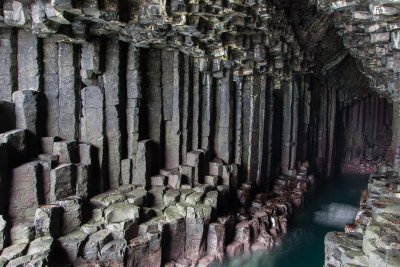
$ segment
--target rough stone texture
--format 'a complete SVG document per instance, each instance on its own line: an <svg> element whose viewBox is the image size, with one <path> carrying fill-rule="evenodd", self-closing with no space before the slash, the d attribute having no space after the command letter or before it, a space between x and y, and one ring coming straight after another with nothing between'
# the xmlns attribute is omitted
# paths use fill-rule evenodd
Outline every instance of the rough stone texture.
<svg viewBox="0 0 400 267"><path fill-rule="evenodd" d="M42 206L36 209L34 225L35 225L35 231L36 237L40 237L49 236L56 238L61 235L62 217L63 210L60 206L54 205L45 205L47 206Z"/></svg>
<svg viewBox="0 0 400 267"><path fill-rule="evenodd" d="M14 220L10 226L10 231L9 236L11 244L18 244L22 243L23 244L28 243L34 239L35 237L35 231L34 222L30 220Z"/></svg>
<svg viewBox="0 0 400 267"><path fill-rule="evenodd" d="M78 131L79 127L78 123L79 117L78 109L79 105L80 93L78 85L77 72L77 53L75 45L68 43L60 42L58 52L59 82L59 93L58 97L59 105L59 115L58 119L59 129L58 135L62 138L70 140L78 138ZM68 127L64 126L68 125Z"/></svg>
<svg viewBox="0 0 400 267"><path fill-rule="evenodd" d="M17 90L17 67L16 69L17 61L17 57L16 32L12 29L5 29L1 29L0 35L1 47L0 51L2 60L2 63L0 67L0 100L7 101L11 101L12 97L12 93Z"/></svg>
<svg viewBox="0 0 400 267"><path fill-rule="evenodd" d="M77 230L75 231L68 233L70 234L65 235L58 239L57 252L57 253L60 257L56 260L59 262L66 262L72 264L74 263L79 255L85 241L88 235L81 230Z"/></svg>
<svg viewBox="0 0 400 267"><path fill-rule="evenodd" d="M122 141L121 120L122 112L121 108L122 104L121 97L122 92L121 87L121 83L119 79L121 64L120 58L121 56L121 47L118 41L106 41L105 70L103 75L105 102L105 134L107 139L108 151L107 157L108 161L108 181L110 189L117 188L121 183L121 159Z"/></svg>
<svg viewBox="0 0 400 267"><path fill-rule="evenodd" d="M62 164L50 171L50 201L54 202L65 198L70 196L75 195L76 185L75 187L76 181L76 169L74 165L70 164Z"/></svg>
<svg viewBox="0 0 400 267"><path fill-rule="evenodd" d="M87 142L94 146L93 157L93 167L95 171L93 173L94 177L97 177L95 182L96 188L96 192L101 192L104 190L105 176L106 178L105 171L106 173L104 162L104 146L105 142L104 137L104 92L98 86L90 86L82 89L81 93L82 101L81 137L82 141Z"/></svg>
<svg viewBox="0 0 400 267"><path fill-rule="evenodd" d="M24 129L28 130L31 134L35 135L38 134L39 120L38 116L39 102L39 93L35 91L31 90L21 90L13 93L12 99L15 105L16 128L20 129Z"/></svg>
<svg viewBox="0 0 400 267"><path fill-rule="evenodd" d="M31 90L38 91L40 90L40 86L39 59L39 45L40 40L29 31L23 30L18 30L18 51L17 55L18 63L18 90Z"/></svg>
<svg viewBox="0 0 400 267"><path fill-rule="evenodd" d="M65 234L69 233L76 230L81 224L82 220L82 216L81 199L78 197L70 197L63 200L57 202L58 205L62 207L63 211L62 220L62 233Z"/></svg>
<svg viewBox="0 0 400 267"><path fill-rule="evenodd" d="M138 151L136 156L135 167L133 171L133 178L132 183L135 185L141 186L145 186L149 185L147 184L152 173L152 143L150 140L147 140L139 142L138 147Z"/></svg>
<svg viewBox="0 0 400 267"><path fill-rule="evenodd" d="M45 97L46 109L46 136L59 136L59 111L60 107L59 102L59 77L58 54L58 44L55 40L48 38L43 40L43 70L44 74L43 87L43 92Z"/></svg>
<svg viewBox="0 0 400 267"><path fill-rule="evenodd" d="M82 164L77 164L75 165L76 171L76 187L75 191L77 196L84 200L88 199L88 197L92 192L92 186L91 167L90 165Z"/></svg>
<svg viewBox="0 0 400 267"><path fill-rule="evenodd" d="M54 154L59 156L59 163L61 164L78 163L79 161L79 147L78 142L74 141L58 141L53 143L53 147L51 155L52 154Z"/></svg>
<svg viewBox="0 0 400 267"><path fill-rule="evenodd" d="M35 211L39 204L39 199L40 195L38 183L40 178L41 168L40 164L37 162L30 162L12 170L9 193L9 205L8 212L9 216L13 219L21 219L34 218Z"/></svg>
<svg viewBox="0 0 400 267"><path fill-rule="evenodd" d="M111 241L112 240L112 236L110 231L106 229L105 229L94 233L89 236L83 249L83 257L87 260L94 260L98 259L99 255L99 253L105 244Z"/></svg>

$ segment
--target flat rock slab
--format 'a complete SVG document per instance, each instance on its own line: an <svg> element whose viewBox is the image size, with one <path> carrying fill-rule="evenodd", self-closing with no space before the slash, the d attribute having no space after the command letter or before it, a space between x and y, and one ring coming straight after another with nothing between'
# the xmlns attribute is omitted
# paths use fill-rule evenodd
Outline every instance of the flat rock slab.
<svg viewBox="0 0 400 267"><path fill-rule="evenodd" d="M140 209L139 207L134 205L134 204L123 202L125 203L119 203L113 204L106 208L104 212L106 222L109 223L126 221L127 220L132 220L139 219L140 213L139 214Z"/></svg>

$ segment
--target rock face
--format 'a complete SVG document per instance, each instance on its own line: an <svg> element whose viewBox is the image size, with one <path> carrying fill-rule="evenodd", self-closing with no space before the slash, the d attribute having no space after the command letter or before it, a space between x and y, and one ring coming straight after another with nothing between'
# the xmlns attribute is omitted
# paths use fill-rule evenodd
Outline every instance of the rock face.
<svg viewBox="0 0 400 267"><path fill-rule="evenodd" d="M287 231L289 217L293 209L302 205L305 192L315 189L317 178L332 175L337 167L346 172L372 172L385 160L398 173L400 164L400 122L398 98L398 73L399 27L396 1L289 1L115 1L79 0L73 1L3 0L0 6L0 265L19 266L195 266L208 266L222 262L223 258L272 248ZM369 261L378 266L382 259L381 250L376 250L372 241L381 232L371 226L365 243L357 235L341 240L353 250L345 260L327 253L329 264L362 265L370 251ZM392 220L392 215L379 216L386 207L396 216L396 201L384 199L371 214L371 220ZM335 245L334 235L327 236L327 247L331 250ZM370 222L367 210L360 220ZM392 237L395 229L387 228L385 233ZM378 244L385 246L386 239Z"/></svg>
<svg viewBox="0 0 400 267"><path fill-rule="evenodd" d="M40 139L40 147L45 154L38 155L38 160L33 160L12 169L10 181L3 171L4 185L10 186L5 214L10 218L9 223L1 217L0 234L1 260L10 266L22 264L28 265L43 264L53 265L72 264L76 266L98 265L103 266L110 264L117 266L188 266L197 265L204 266L221 262L226 257L274 247L274 240L285 235L287 218L291 214L292 206L301 206L303 193L312 188L315 182L308 169L308 163L302 164L296 172L298 177L280 176L272 192L254 195L250 193L256 188L249 182L238 183L238 167L217 158L210 162L209 151L203 149L187 152L185 164L173 169L160 169L159 174L155 174L156 144L150 140L138 141L134 163L128 164L129 169L124 184L96 195L91 187L97 182L91 170L101 166L92 164L98 159L98 154L93 153L91 144L78 141L63 141L56 138L45 137ZM24 136L26 129L3 133L4 156L13 155L21 162L29 160L28 156L17 157L18 153L24 153L27 140L36 140L34 136ZM9 166L18 165L18 161L12 161ZM236 203L231 207L224 206L229 202Z"/></svg>

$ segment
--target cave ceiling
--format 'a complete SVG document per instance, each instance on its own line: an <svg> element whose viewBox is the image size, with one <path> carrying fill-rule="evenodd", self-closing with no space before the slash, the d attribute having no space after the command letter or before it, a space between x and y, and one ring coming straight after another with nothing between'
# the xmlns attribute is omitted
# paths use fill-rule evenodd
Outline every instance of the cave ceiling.
<svg viewBox="0 0 400 267"><path fill-rule="evenodd" d="M109 1L86 0L16 1L4 0L0 14L1 27L27 28L40 37L50 37L60 41L78 43L90 42L93 37L106 36L135 44L138 47L165 47L178 49L187 54L220 62L241 72L266 72L276 77L282 78L294 72L310 72L322 77L330 70L334 69L348 54L355 59L355 64L359 70L369 80L369 86L380 94L396 99L398 95L397 87L400 68L400 56L397 52L400 47L400 25L399 14L400 0L343 0L339 1L323 0L315 0L225 1L172 0L167 3L160 1ZM289 62L292 68L284 68L284 62Z"/></svg>
<svg viewBox="0 0 400 267"><path fill-rule="evenodd" d="M306 55L312 61L307 65L322 75L327 71L337 65L348 55L354 58L358 69L367 79L371 88L381 95L389 97L396 101L398 97L398 80L400 68L399 53L399 38L400 30L399 11L400 1L383 0L330 1L326 0L320 1L304 0L302 1L286 1L282 3L288 15L289 23L293 26L297 39Z"/></svg>

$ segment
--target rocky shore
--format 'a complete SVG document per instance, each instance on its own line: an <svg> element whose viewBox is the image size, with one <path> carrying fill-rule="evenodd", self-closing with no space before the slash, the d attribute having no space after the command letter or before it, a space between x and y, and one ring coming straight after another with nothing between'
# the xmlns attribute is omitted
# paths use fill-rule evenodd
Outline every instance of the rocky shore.
<svg viewBox="0 0 400 267"><path fill-rule="evenodd" d="M371 174L368 183L368 189L362 192L359 209L353 224L345 226L345 232L331 232L326 235L325 240L325 267L353 266L378 267L384 266L389 267L400 266L400 210L399 206L400 200L400 179L398 175L390 170L390 168L384 166L379 168L377 174Z"/></svg>

